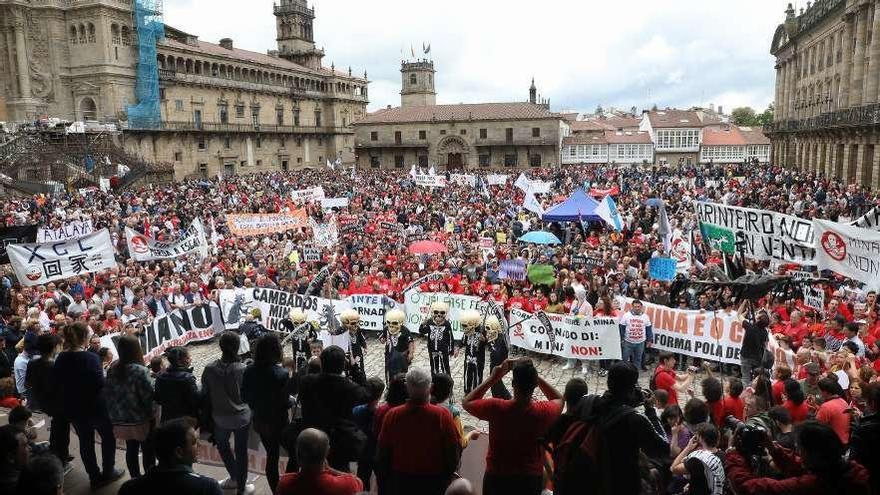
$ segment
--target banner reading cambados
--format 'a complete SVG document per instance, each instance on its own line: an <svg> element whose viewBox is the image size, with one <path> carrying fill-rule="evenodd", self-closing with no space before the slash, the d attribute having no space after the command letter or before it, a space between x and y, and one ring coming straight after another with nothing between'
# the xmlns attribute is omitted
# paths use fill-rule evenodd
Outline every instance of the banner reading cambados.
<svg viewBox="0 0 880 495"><path fill-rule="evenodd" d="M654 343L653 347L659 350L673 352L723 363L739 364L743 333L742 322L736 313L728 313L721 311L682 310L643 302L645 310L653 325ZM631 309L633 299L617 296L622 313Z"/></svg>

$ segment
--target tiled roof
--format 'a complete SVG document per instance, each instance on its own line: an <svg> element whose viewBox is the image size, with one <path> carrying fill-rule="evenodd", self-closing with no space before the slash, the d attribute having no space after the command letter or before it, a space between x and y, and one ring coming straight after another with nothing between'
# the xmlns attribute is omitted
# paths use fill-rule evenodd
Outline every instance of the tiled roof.
<svg viewBox="0 0 880 495"><path fill-rule="evenodd" d="M589 132L610 130L633 129L638 129L640 123L639 119L632 117L626 117L613 116L609 117L603 117L580 121L571 123L571 128L573 132Z"/></svg>
<svg viewBox="0 0 880 495"><path fill-rule="evenodd" d="M736 126L730 126L714 127L706 127L703 131L702 145L707 146L734 145L745 145L745 138Z"/></svg>
<svg viewBox="0 0 880 495"><path fill-rule="evenodd" d="M585 120L581 121L571 122L571 128L572 132L576 133L589 132L600 132L609 129L609 127L598 121L594 120Z"/></svg>
<svg viewBox="0 0 880 495"><path fill-rule="evenodd" d="M686 111L671 109L664 110L650 111L648 115L651 125L654 129L671 128L698 128L703 126L702 122L696 111Z"/></svg>
<svg viewBox="0 0 880 495"><path fill-rule="evenodd" d="M207 55L237 60L244 62L259 64L270 66L283 70L294 70L319 75L334 75L338 77L349 77L347 72L333 71L329 68L311 69L284 59L234 47L231 51L219 45L196 39L195 46L168 37L159 42L159 46L166 46L173 49L195 51ZM364 80L361 78L351 76L355 79Z"/></svg>
<svg viewBox="0 0 880 495"><path fill-rule="evenodd" d="M603 144L607 144L604 134L594 133L589 134L585 133L577 133L563 138L563 144L566 145L589 144L595 144L599 145Z"/></svg>
<svg viewBox="0 0 880 495"><path fill-rule="evenodd" d="M741 127L739 128L745 139L745 143L751 145L767 145L771 144L770 140L763 132L760 128L754 127Z"/></svg>
<svg viewBox="0 0 880 495"><path fill-rule="evenodd" d="M513 102L511 103L488 103L439 105L386 108L369 114L355 124L405 123L416 122L449 121L513 120L550 119L561 119L560 115L550 111L542 105L537 105L526 102Z"/></svg>
<svg viewBox="0 0 880 495"><path fill-rule="evenodd" d="M617 131L607 131L604 133L606 141L610 144L652 144L650 134L646 132L639 132L627 131L623 132Z"/></svg>
<svg viewBox="0 0 880 495"><path fill-rule="evenodd" d="M577 121L578 113L561 113L561 118L572 124Z"/></svg>
<svg viewBox="0 0 880 495"><path fill-rule="evenodd" d="M770 141L760 129L749 127L739 127L731 125L724 125L720 126L712 126L704 128L702 145L707 146L734 145L736 146L749 145L769 145Z"/></svg>

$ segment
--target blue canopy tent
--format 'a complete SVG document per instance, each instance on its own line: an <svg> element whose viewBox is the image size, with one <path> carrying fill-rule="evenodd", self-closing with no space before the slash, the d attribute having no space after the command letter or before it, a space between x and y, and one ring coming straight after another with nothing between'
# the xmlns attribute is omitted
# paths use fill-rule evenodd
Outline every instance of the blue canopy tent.
<svg viewBox="0 0 880 495"><path fill-rule="evenodd" d="M570 197L563 202L552 207L545 211L542 220L550 222L570 222L582 220L586 221L602 221L602 219L594 212L599 203L585 193L583 189L579 188L572 193Z"/></svg>

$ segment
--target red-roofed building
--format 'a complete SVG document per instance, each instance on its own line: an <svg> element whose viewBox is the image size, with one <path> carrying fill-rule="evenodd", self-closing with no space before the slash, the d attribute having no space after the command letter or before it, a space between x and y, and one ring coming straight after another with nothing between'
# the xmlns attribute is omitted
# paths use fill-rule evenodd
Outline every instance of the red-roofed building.
<svg viewBox="0 0 880 495"><path fill-rule="evenodd" d="M739 163L756 160L760 163L769 163L770 155L770 141L761 131L748 127L738 127L734 125L707 126L703 131L703 141L701 146L700 163Z"/></svg>
<svg viewBox="0 0 880 495"><path fill-rule="evenodd" d="M624 131L606 130L601 133L575 133L563 139L562 164L603 163L630 164L653 163L653 146L648 133L636 131Z"/></svg>

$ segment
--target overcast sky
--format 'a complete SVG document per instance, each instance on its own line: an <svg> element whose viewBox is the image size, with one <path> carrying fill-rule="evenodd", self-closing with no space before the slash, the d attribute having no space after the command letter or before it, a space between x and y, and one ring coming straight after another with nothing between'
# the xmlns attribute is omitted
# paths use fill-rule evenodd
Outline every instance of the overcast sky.
<svg viewBox="0 0 880 495"><path fill-rule="evenodd" d="M776 27L783 19L787 0L515 0L311 0L316 12L314 31L317 45L326 49L324 64L362 74L366 68L370 81L370 110L400 103L400 57L410 58L411 45L419 56L423 41L431 44L437 77L438 103L526 101L531 77L535 77L540 94L551 100L552 109L592 112L598 104L620 108L660 106L685 107L714 103L727 109L748 104L760 112L772 101L774 88L774 61L768 50ZM222 37L232 37L237 47L262 52L276 47L272 0L165 0L165 22L215 44Z"/></svg>

